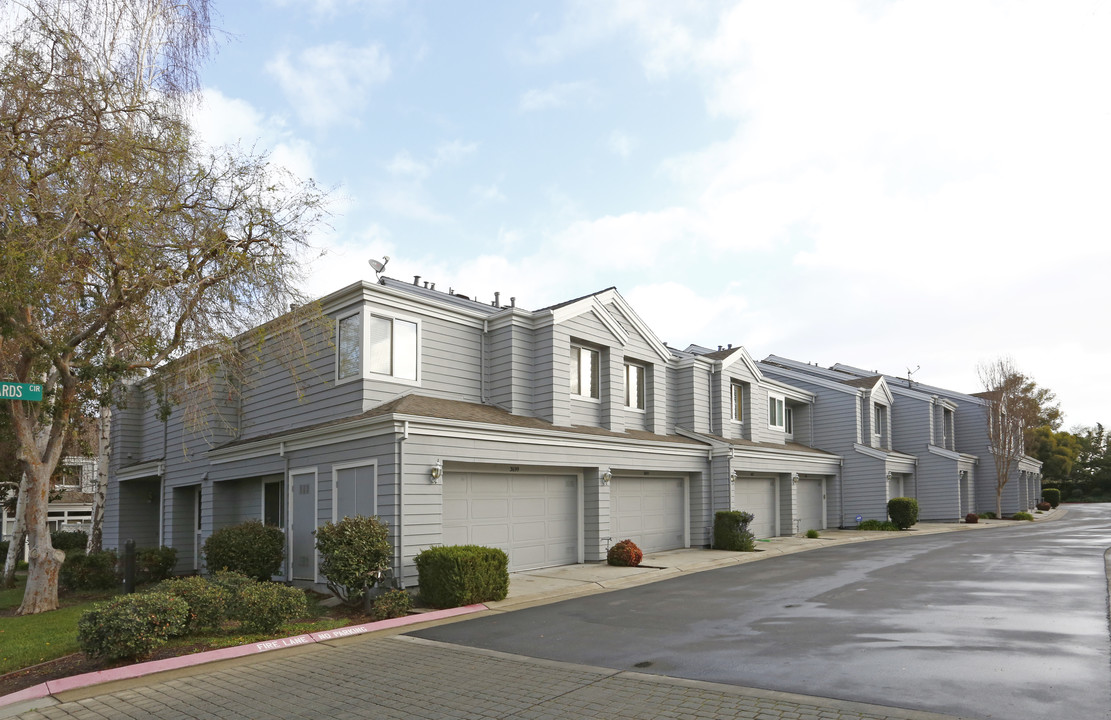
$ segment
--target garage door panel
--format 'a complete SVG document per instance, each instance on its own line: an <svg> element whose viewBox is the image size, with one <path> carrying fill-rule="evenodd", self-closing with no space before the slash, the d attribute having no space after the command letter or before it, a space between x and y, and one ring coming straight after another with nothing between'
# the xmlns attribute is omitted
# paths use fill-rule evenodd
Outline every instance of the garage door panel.
<svg viewBox="0 0 1111 720"><path fill-rule="evenodd" d="M481 495L486 494L503 496L508 492L510 485L510 481L507 477L503 478L492 476L471 475L468 479L469 486L465 490L472 495Z"/></svg>
<svg viewBox="0 0 1111 720"><path fill-rule="evenodd" d="M652 552L683 547L685 543L685 520L687 509L685 498L685 484L681 478L641 478L617 477L611 483L611 531L615 542L626 538L631 539L645 552Z"/></svg>
<svg viewBox="0 0 1111 720"><path fill-rule="evenodd" d="M823 482L819 479L802 479L797 485L798 500L799 531L804 532L811 529L821 530L825 528L823 508Z"/></svg>
<svg viewBox="0 0 1111 720"><path fill-rule="evenodd" d="M533 517L544 518L549 512L548 504L545 498L541 497L534 498L512 498L512 513L514 518Z"/></svg>
<svg viewBox="0 0 1111 720"><path fill-rule="evenodd" d="M477 520L502 519L507 519L510 515L509 509L510 505L508 500L503 499L476 498L470 504L470 518Z"/></svg>
<svg viewBox="0 0 1111 720"><path fill-rule="evenodd" d="M775 536L775 520L777 513L775 485L775 478L760 478L738 479L734 486L734 497L735 507L739 510L751 513L754 518L749 528L757 538Z"/></svg>

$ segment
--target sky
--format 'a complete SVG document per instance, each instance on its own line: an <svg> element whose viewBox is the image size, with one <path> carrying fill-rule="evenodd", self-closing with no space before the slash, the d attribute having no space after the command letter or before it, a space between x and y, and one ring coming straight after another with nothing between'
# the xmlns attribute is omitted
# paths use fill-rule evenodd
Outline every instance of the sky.
<svg viewBox="0 0 1111 720"><path fill-rule="evenodd" d="M272 162L330 189L330 222L315 232L307 291L316 297L375 275L366 261L390 256L385 274L492 301L495 291L531 310L615 286L654 332L671 346L741 344L756 360L774 354L827 366L840 362L967 392L981 391L976 364L1009 355L1020 370L1057 394L1068 427L1111 421L1111 333L1106 329L1111 252L1111 3L1098 1L862 0L699 2L642 0L430 2L395 0L214 0L224 42L203 70L204 98L193 119L204 139L267 151Z"/></svg>

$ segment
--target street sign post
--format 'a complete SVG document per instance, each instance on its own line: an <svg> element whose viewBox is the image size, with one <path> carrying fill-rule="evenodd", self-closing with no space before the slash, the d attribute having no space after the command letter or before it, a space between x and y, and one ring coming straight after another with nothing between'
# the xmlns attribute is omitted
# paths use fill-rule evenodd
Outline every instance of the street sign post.
<svg viewBox="0 0 1111 720"><path fill-rule="evenodd" d="M26 384L4 381L0 381L0 400L16 400L31 401L35 402L42 401L42 395L43 389L41 384Z"/></svg>

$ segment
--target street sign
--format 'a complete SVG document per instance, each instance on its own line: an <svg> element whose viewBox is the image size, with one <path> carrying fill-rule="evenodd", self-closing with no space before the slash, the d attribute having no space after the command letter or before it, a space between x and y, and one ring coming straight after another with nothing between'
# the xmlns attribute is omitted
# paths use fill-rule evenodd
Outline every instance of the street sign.
<svg viewBox="0 0 1111 720"><path fill-rule="evenodd" d="M42 401L42 384L24 384L4 381L0 381L0 401L5 399L12 400L35 401Z"/></svg>

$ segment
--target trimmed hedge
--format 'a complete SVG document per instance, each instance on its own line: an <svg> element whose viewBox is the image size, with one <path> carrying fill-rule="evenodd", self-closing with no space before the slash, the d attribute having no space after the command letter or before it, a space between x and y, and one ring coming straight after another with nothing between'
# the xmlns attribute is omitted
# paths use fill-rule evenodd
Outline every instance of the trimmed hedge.
<svg viewBox="0 0 1111 720"><path fill-rule="evenodd" d="M97 604L83 614L78 622L78 644L90 658L133 659L144 657L173 637L185 634L189 610L186 600L163 593L150 593L122 595L106 602Z"/></svg>
<svg viewBox="0 0 1111 720"><path fill-rule="evenodd" d="M176 563L177 549L165 546L158 548L151 547L136 549L136 580L137 584L156 583L167 579L171 576Z"/></svg>
<svg viewBox="0 0 1111 720"><path fill-rule="evenodd" d="M916 524L918 520L919 508L917 500L913 498L905 497L897 497L888 501L887 506L887 510L891 521L901 530L905 530Z"/></svg>
<svg viewBox="0 0 1111 720"><path fill-rule="evenodd" d="M374 620L384 620L406 616L412 606L412 598L406 591L399 589L392 589L387 592L376 597L371 604L371 615Z"/></svg>
<svg viewBox="0 0 1111 720"><path fill-rule="evenodd" d="M870 531L899 531L900 529L895 523L888 521L883 521L872 519L862 521L857 527L857 530Z"/></svg>
<svg viewBox="0 0 1111 720"><path fill-rule="evenodd" d="M980 512L977 516L981 519L997 519L996 513L992 511L987 511L985 512Z"/></svg>
<svg viewBox="0 0 1111 720"><path fill-rule="evenodd" d="M265 633L275 632L284 624L298 618L304 617L308 612L308 605L305 592L298 588L265 581L266 582L252 582L241 589L233 605L233 618L239 620L243 629L250 632Z"/></svg>
<svg viewBox="0 0 1111 720"><path fill-rule="evenodd" d="M1016 520L1033 521L1034 519L1033 515L1027 512L1017 512L1012 515L1010 519Z"/></svg>
<svg viewBox="0 0 1111 720"><path fill-rule="evenodd" d="M1042 501L1036 504L1037 510L1044 512L1052 509L1051 503L1044 501Z"/></svg>
<svg viewBox="0 0 1111 720"><path fill-rule="evenodd" d="M1060 489L1054 488L1043 488L1042 495L1043 499L1050 504L1052 508L1058 507L1061 499L1061 493Z"/></svg>
<svg viewBox="0 0 1111 720"><path fill-rule="evenodd" d="M616 543L607 550L607 564L614 566L634 567L639 566L643 558L643 553L637 545L630 539L626 539Z"/></svg>
<svg viewBox="0 0 1111 720"><path fill-rule="evenodd" d="M188 606L187 630L191 632L204 628L219 628L228 616L228 610L233 594L228 588L199 576L190 576L165 580L155 587L151 592L162 593L183 599Z"/></svg>
<svg viewBox="0 0 1111 720"><path fill-rule="evenodd" d="M75 551L67 553L60 570L59 581L61 587L67 590L88 590L111 589L117 586L119 580L116 572L117 558L115 551L108 550L97 553L87 554Z"/></svg>
<svg viewBox="0 0 1111 720"><path fill-rule="evenodd" d="M755 538L749 527L755 516L750 513L742 511L717 511L714 518L713 545L714 549L750 552L755 550Z"/></svg>
<svg viewBox="0 0 1111 720"><path fill-rule="evenodd" d="M280 572L284 555L285 537L283 532L276 527L265 525L260 520L251 520L240 524L219 529L206 539L203 550L209 572L228 570L241 573L258 580L268 581L272 576Z"/></svg>
<svg viewBox="0 0 1111 720"><path fill-rule="evenodd" d="M86 532L80 530L68 531L58 530L51 532L51 543L54 549L66 552L77 551L84 551L87 546L88 537Z"/></svg>
<svg viewBox="0 0 1111 720"><path fill-rule="evenodd" d="M500 549L473 545L432 547L415 556L418 573L421 599L432 607L447 608L504 599L509 591L508 555Z"/></svg>
<svg viewBox="0 0 1111 720"><path fill-rule="evenodd" d="M315 530L316 546L321 555L320 573L326 578L328 589L343 602L352 607L360 604L367 589L373 587L391 567L392 546L389 540L389 525L377 517L354 516L346 517L337 523L328 522Z"/></svg>

